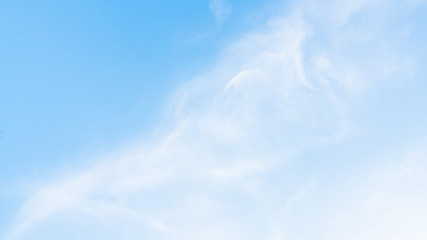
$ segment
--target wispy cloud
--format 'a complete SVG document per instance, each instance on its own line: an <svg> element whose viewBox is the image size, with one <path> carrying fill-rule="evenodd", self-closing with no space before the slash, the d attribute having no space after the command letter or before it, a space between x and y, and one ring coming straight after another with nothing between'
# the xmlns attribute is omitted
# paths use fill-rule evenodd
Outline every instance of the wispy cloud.
<svg viewBox="0 0 427 240"><path fill-rule="evenodd" d="M342 144L357 133L357 123L353 118L355 105L361 104L364 92L376 87L380 80L391 75L376 66L385 63L396 66L393 71L403 73L402 62L406 61L406 56L396 56L392 62L388 57L394 54L394 46L386 29L387 23L374 25L366 44L355 41L366 37L366 32L358 27L368 23L385 2L352 1L335 5L336 1L328 1L324 7L313 9L319 3L309 1L300 4L287 16L272 18L261 31L248 33L225 49L223 57L214 68L178 89L170 112L159 132L165 133L161 140L127 150L118 156L114 155L78 175L48 185L32 196L24 205L16 217L7 239L74 239L113 238L120 239L298 239L312 239L322 235L324 239L378 239L375 231L354 231L355 235L350 236L335 230L334 226L342 226L343 215L329 212L331 203L338 204L339 197L345 202L336 208L346 212L353 202L348 199L360 196L358 192L347 192L348 196L340 195L339 183L330 187L313 181L313 174L291 178L293 172L305 172L305 166L322 166L322 155L308 159L303 153L332 148L338 151ZM210 6L218 21L222 22L232 12L223 1L211 1ZM424 171L424 166L417 170L411 169L402 173L412 176ZM320 23L336 15L338 24ZM355 187L351 182L342 180L343 188ZM366 200L373 193L383 188L379 187L366 194ZM363 189L369 184L361 182L355 186ZM332 219L333 226L327 226L325 218ZM420 189L422 185L414 185L413 193ZM392 202L384 207L395 210ZM301 229L312 229L312 235ZM360 223L355 220L347 223L355 225Z"/></svg>
<svg viewBox="0 0 427 240"><path fill-rule="evenodd" d="M218 25L221 26L224 21L229 17L230 17L232 12L231 7L231 5L225 0L210 0L209 5L211 11L215 18Z"/></svg>

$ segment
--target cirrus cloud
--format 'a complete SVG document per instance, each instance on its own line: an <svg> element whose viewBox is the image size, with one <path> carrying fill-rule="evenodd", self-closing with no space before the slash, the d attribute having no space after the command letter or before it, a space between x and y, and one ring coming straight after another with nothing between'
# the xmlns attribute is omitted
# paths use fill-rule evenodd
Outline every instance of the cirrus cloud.
<svg viewBox="0 0 427 240"><path fill-rule="evenodd" d="M399 226L399 235L379 231L397 223L384 221L378 228L363 223L364 219L386 220L387 215L411 217L425 224L424 205L417 199L426 197L421 184L410 181L425 181L424 152L418 153L416 168L412 164L404 171L389 168L389 162L381 163L379 169L369 169L359 175L359 183L335 175L327 177L318 172L332 166L321 154L323 150L336 150L345 147L348 140L360 133L356 108L362 102L365 93L392 78L392 73L407 75L405 64L409 57L396 51L400 44L392 39L395 35L386 31L388 26L387 20L365 29L368 23L377 16L377 11L392 6L392 1L349 1L344 3L330 0L323 5L316 1L307 1L299 4L286 16L272 17L261 31L248 33L224 49L223 57L214 68L189 82L177 91L168 116L160 130L165 136L147 145L131 148L118 155L113 155L81 173L48 185L38 191L24 204L5 239L85 239L297 239L311 239L315 237L323 239L384 239L389 237L419 239L426 234L415 221L413 226ZM211 9L221 23L231 12L217 1L211 1ZM393 200L405 186L412 186L400 203ZM353 172L339 165L332 170L351 176ZM389 180L372 179L384 168ZM409 202L422 209L421 215L416 214L417 208L408 208ZM388 71L377 67L384 64L391 66ZM316 157L309 157L306 153L318 151ZM396 162L405 162L406 154L402 155ZM339 190L354 187L359 191ZM317 165L319 170L305 170ZM408 41L402 36L400 42ZM344 152L340 157L348 157Z"/></svg>

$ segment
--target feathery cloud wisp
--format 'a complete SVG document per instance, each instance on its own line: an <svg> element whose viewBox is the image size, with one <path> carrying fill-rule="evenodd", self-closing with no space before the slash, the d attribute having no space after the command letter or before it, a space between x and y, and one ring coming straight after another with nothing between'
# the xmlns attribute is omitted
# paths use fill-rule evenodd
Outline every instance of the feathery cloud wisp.
<svg viewBox="0 0 427 240"><path fill-rule="evenodd" d="M377 214L372 219L385 219L387 211L394 216L416 216L414 208L396 209L392 198L383 196L394 196L403 189L400 176L404 176L411 181L425 182L423 159L426 155L422 151L416 159L417 165L402 173L390 170L392 188L387 187L386 180L378 179L372 189L355 191L339 191L351 187L365 189L372 183L370 174L377 175L378 168L363 174L361 181L356 183L344 178L330 186L322 185L319 172L330 166L322 156L308 157L303 153L324 149L337 149L357 132L353 109L360 102L364 92L375 87L382 80L390 77L390 72L376 67L385 64L391 65L393 73L405 74L405 56L396 56L386 22L372 26L367 33L363 28L377 13L376 9L389 5L390 1L352 1L335 5L336 1L329 1L322 7L313 10L313 0L301 4L288 16L272 18L262 31L249 33L228 47L215 68L179 89L165 126L171 129L162 140L148 147L131 149L121 156L106 160L76 176L47 186L32 196L19 212L7 239L37 238L70 239L116 238L137 239L280 239L290 238L313 239L315 235L328 239L379 239L378 231L361 222L371 213ZM415 200L419 197L426 197L421 184L415 183L403 201L416 202L424 212L424 205ZM401 236L410 236L412 230L425 237L422 228L400 227ZM225 8L214 13L221 19L228 14ZM302 170L308 165L314 165L322 170ZM351 237L338 229L346 229L353 233ZM416 218L421 222L427 222L423 215ZM338 22L331 16L337 12ZM363 209L359 213L348 209ZM360 229L348 229L356 224ZM336 167L335 171L340 172L345 170ZM391 231L382 236L392 236ZM356 39L368 39L359 43ZM382 206L386 210L377 212Z"/></svg>
<svg viewBox="0 0 427 240"><path fill-rule="evenodd" d="M209 5L211 11L215 18L218 25L221 26L224 21L230 16L232 12L230 4L225 0L210 0Z"/></svg>

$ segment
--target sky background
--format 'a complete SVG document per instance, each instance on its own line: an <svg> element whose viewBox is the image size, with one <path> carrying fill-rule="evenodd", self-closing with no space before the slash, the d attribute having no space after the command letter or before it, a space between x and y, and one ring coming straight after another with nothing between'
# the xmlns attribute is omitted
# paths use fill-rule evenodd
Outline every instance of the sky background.
<svg viewBox="0 0 427 240"><path fill-rule="evenodd" d="M427 235L427 136L427 72L424 66L427 55L426 2L422 0L400 1L391 0L307 1L245 0L145 1L3 1L0 10L0 162L0 239L352 239L425 239Z"/></svg>

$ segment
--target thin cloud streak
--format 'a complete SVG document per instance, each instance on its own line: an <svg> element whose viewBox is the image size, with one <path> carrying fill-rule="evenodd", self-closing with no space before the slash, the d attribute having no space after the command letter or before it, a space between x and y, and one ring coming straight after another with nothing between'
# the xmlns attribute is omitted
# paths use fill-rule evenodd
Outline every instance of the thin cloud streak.
<svg viewBox="0 0 427 240"><path fill-rule="evenodd" d="M69 239L117 238L136 239L313 239L316 235L326 239L382 239L377 230L362 223L372 211L375 215L373 219L384 220L387 211L408 217L414 216L416 208L398 210L391 198L376 198L384 193L394 197L403 187L398 179L391 188L385 188L383 180L370 180L370 174L377 176L378 168L362 175L360 182L342 181L342 188L356 187L364 189L374 182L374 186L365 192L347 191L343 194L336 190L340 185L326 186L313 176L288 179L291 172L300 171L312 161L327 164L320 156L315 159L304 158L304 153L321 149L337 149L359 133L357 122L352 118L354 106L361 102L365 92L382 84L381 80L390 77L390 72L367 66L366 62L378 65L386 63L394 66L392 73L406 74L405 63L407 56L391 61L383 56L393 55L393 45L381 24L375 26L375 34L370 37L369 44L355 45L368 53L369 60L354 51L354 40L365 37L356 24L364 25L366 20L360 17L366 10L368 20L374 10L391 3L387 1L351 1L335 5L336 1L330 1L323 7L316 10L312 8L320 3L309 1L299 5L288 16L271 18L262 31L247 34L224 50L223 57L214 69L188 83L178 90L169 115L164 124L165 136L158 142L128 150L120 157L104 161L78 175L45 187L31 197L19 212L6 239L24 239L31 236L35 239L67 239L63 232L76 232ZM415 159L421 166L399 173L389 169L391 177L406 176L425 182L423 159L427 156L421 151ZM427 196L418 183L406 194L414 199L403 199L402 208L410 201L425 210L425 205L415 200ZM415 225L400 227L400 236L417 237L409 231L413 230L425 237L426 233ZM217 19L224 19L224 9L217 11ZM426 220L423 215L414 218L425 224ZM355 235L350 236L339 229L347 229ZM362 209L360 214L350 209ZM390 231L383 236L393 237ZM355 230L348 226L362 226ZM383 53L377 56L368 52ZM343 222L347 215L352 218ZM384 211L376 212L382 206Z"/></svg>

